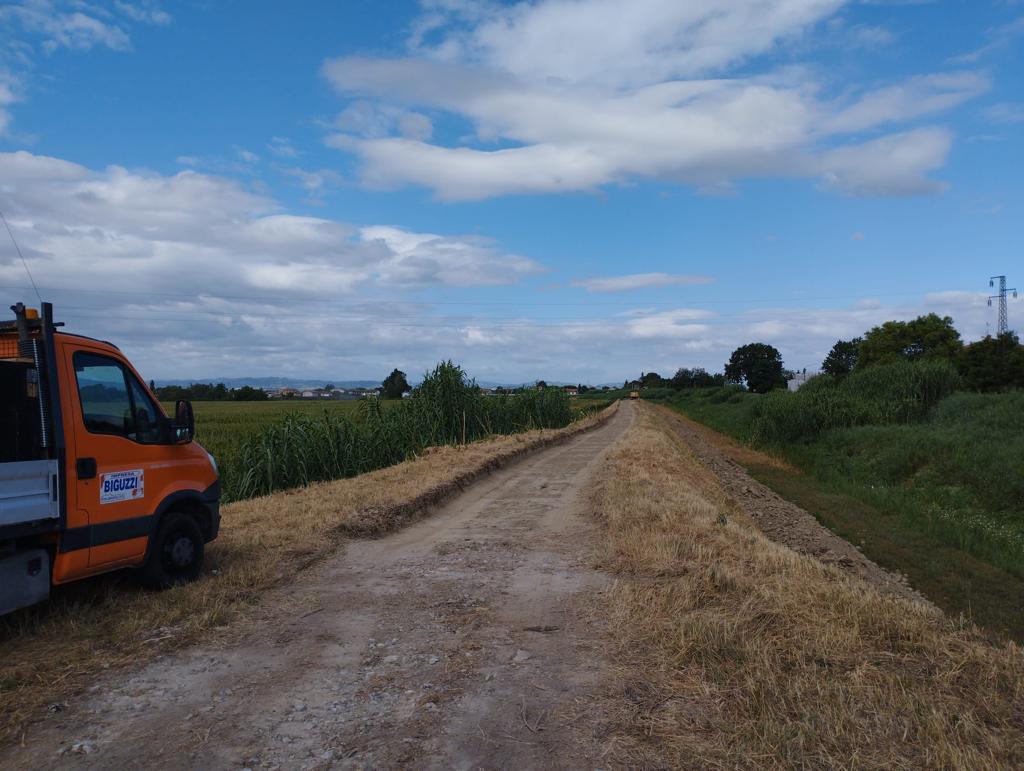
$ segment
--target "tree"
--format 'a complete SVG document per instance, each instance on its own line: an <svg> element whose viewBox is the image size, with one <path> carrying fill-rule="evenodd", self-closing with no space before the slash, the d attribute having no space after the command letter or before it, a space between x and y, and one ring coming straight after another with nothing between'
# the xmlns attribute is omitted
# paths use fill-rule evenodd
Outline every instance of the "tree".
<svg viewBox="0 0 1024 771"><path fill-rule="evenodd" d="M859 348L863 340L858 337L848 341L838 340L822 363L823 372L840 378L850 373L857 364L859 355Z"/></svg>
<svg viewBox="0 0 1024 771"><path fill-rule="evenodd" d="M328 391L333 391L337 388L336 387L333 383L329 383L324 385L323 390Z"/></svg>
<svg viewBox="0 0 1024 771"><path fill-rule="evenodd" d="M537 380L535 386L538 390L542 390L547 388L547 386L546 381L542 380Z"/></svg>
<svg viewBox="0 0 1024 771"><path fill-rule="evenodd" d="M236 401L260 401L267 400L268 397L265 391L246 385L232 391L232 398Z"/></svg>
<svg viewBox="0 0 1024 771"><path fill-rule="evenodd" d="M382 394L383 398L392 399L400 399L404 394L412 389L406 378L406 374L396 368L392 372L382 383Z"/></svg>
<svg viewBox="0 0 1024 771"><path fill-rule="evenodd" d="M641 374L640 383L643 388L660 387L668 384L657 372L649 372Z"/></svg>
<svg viewBox="0 0 1024 771"><path fill-rule="evenodd" d="M887 363L900 360L931 359L944 359L955 362L964 346L950 316L942 317L932 313L907 322L890 321L875 327L866 333L859 347L857 367L878 363Z"/></svg>
<svg viewBox="0 0 1024 771"><path fill-rule="evenodd" d="M966 386L971 389L981 391L992 391L1024 387L1024 349L1015 333L1008 332L995 338L988 336L981 340L964 346L958 364Z"/></svg>
<svg viewBox="0 0 1024 771"><path fill-rule="evenodd" d="M677 389L690 388L703 388L723 384L724 380L723 376L719 375L712 375L702 368L679 368L675 374L669 382L670 387Z"/></svg>
<svg viewBox="0 0 1024 771"><path fill-rule="evenodd" d="M751 343L738 348L734 351L725 367L725 376L729 381L745 384L748 389L757 393L766 393L774 388L785 387L786 383L783 373L783 365L780 352L772 346L764 343Z"/></svg>

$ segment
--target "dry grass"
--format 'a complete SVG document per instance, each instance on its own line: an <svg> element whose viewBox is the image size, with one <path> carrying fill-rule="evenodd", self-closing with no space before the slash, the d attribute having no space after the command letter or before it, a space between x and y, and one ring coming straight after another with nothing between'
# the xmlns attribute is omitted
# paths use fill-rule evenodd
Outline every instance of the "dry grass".
<svg viewBox="0 0 1024 771"><path fill-rule="evenodd" d="M768 540L728 503L715 481L651 408L644 407L629 435L611 453L593 504L605 527L603 566L619 576L606 601L619 677L606 705L611 715L607 760L630 766L708 768L832 768L1019 768L1024 766L1024 653L1016 644L993 645L975 629L961 626L925 605L883 595L867 585Z"/></svg>
<svg viewBox="0 0 1024 771"><path fill-rule="evenodd" d="M83 689L103 671L133 665L196 640L236 618L267 589L291 579L302 569L336 551L349 534L376 535L398 528L481 475L524 454L563 440L607 421L615 406L566 428L496 437L464 446L433 448L412 460L368 474L226 505L219 538L208 546L206 576L192 585L161 593L143 591L128 574L110 574L57 589L50 603L0 619L0 745L24 740L32 722Z"/></svg>
<svg viewBox="0 0 1024 771"><path fill-rule="evenodd" d="M655 408L676 419L686 423L704 441L720 450L727 456L744 466L755 464L767 466L792 473L801 474L800 470L777 456L752 447L691 418L683 413L672 409L671 407L659 404Z"/></svg>

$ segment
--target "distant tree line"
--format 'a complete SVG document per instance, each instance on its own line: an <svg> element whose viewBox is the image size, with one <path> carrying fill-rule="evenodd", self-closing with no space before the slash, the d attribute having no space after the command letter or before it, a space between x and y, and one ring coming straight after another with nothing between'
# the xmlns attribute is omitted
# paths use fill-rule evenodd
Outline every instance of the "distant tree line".
<svg viewBox="0 0 1024 771"><path fill-rule="evenodd" d="M151 388L159 400L169 402L178 400L201 401L262 401L268 398L267 394L261 389L245 386L238 388L230 389L223 383L214 384L206 383L194 383L188 386L171 385L154 388L151 382Z"/></svg>
<svg viewBox="0 0 1024 771"><path fill-rule="evenodd" d="M836 342L822 363L822 372L839 380L856 370L879 364L920 360L942 360L952 363L959 372L964 389L980 391L996 391L1024 387L1024 347L1015 333L1009 332L997 337L989 336L972 343L964 344L950 317L932 313L907 321L888 321L869 330L863 336ZM769 344L753 341L733 351L721 374L712 374L701 368L680 368L670 379L653 372L642 373L639 379L624 382L623 389L652 388L684 389L739 384L753 392L762 393L784 387L795 374L784 367L781 353Z"/></svg>
<svg viewBox="0 0 1024 771"><path fill-rule="evenodd" d="M908 360L945 360L956 366L967 389L979 391L996 391L1024 387L1024 348L1015 332L1010 332L994 337L990 335L976 342L964 344L950 317L932 313L907 321L889 321L871 329L862 337L836 343L822 364L823 372L837 378L842 378L854 371L871 365Z"/></svg>

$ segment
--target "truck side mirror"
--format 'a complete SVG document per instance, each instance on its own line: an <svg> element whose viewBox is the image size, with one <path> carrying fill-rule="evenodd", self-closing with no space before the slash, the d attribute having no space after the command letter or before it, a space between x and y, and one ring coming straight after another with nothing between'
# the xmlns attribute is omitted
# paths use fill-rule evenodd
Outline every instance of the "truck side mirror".
<svg viewBox="0 0 1024 771"><path fill-rule="evenodd" d="M182 444L191 442L195 434L195 421L193 408L190 401L184 400L177 400L175 410L175 417L172 427L172 442L175 444Z"/></svg>

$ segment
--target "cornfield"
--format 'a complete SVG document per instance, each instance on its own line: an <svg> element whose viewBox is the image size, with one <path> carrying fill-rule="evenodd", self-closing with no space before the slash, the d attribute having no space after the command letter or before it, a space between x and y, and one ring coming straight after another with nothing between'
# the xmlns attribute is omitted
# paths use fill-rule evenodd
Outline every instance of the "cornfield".
<svg viewBox="0 0 1024 771"><path fill-rule="evenodd" d="M234 452L220 459L224 498L238 500L321 481L348 477L401 462L431 446L467 443L494 434L509 434L532 429L565 427L582 413L572 411L568 397L561 389L553 388L500 396L485 396L461 368L449 361L438 365L407 400L385 406L376 398L362 399L355 413L323 410L320 414L287 414L278 422L267 425L240 442Z"/></svg>

